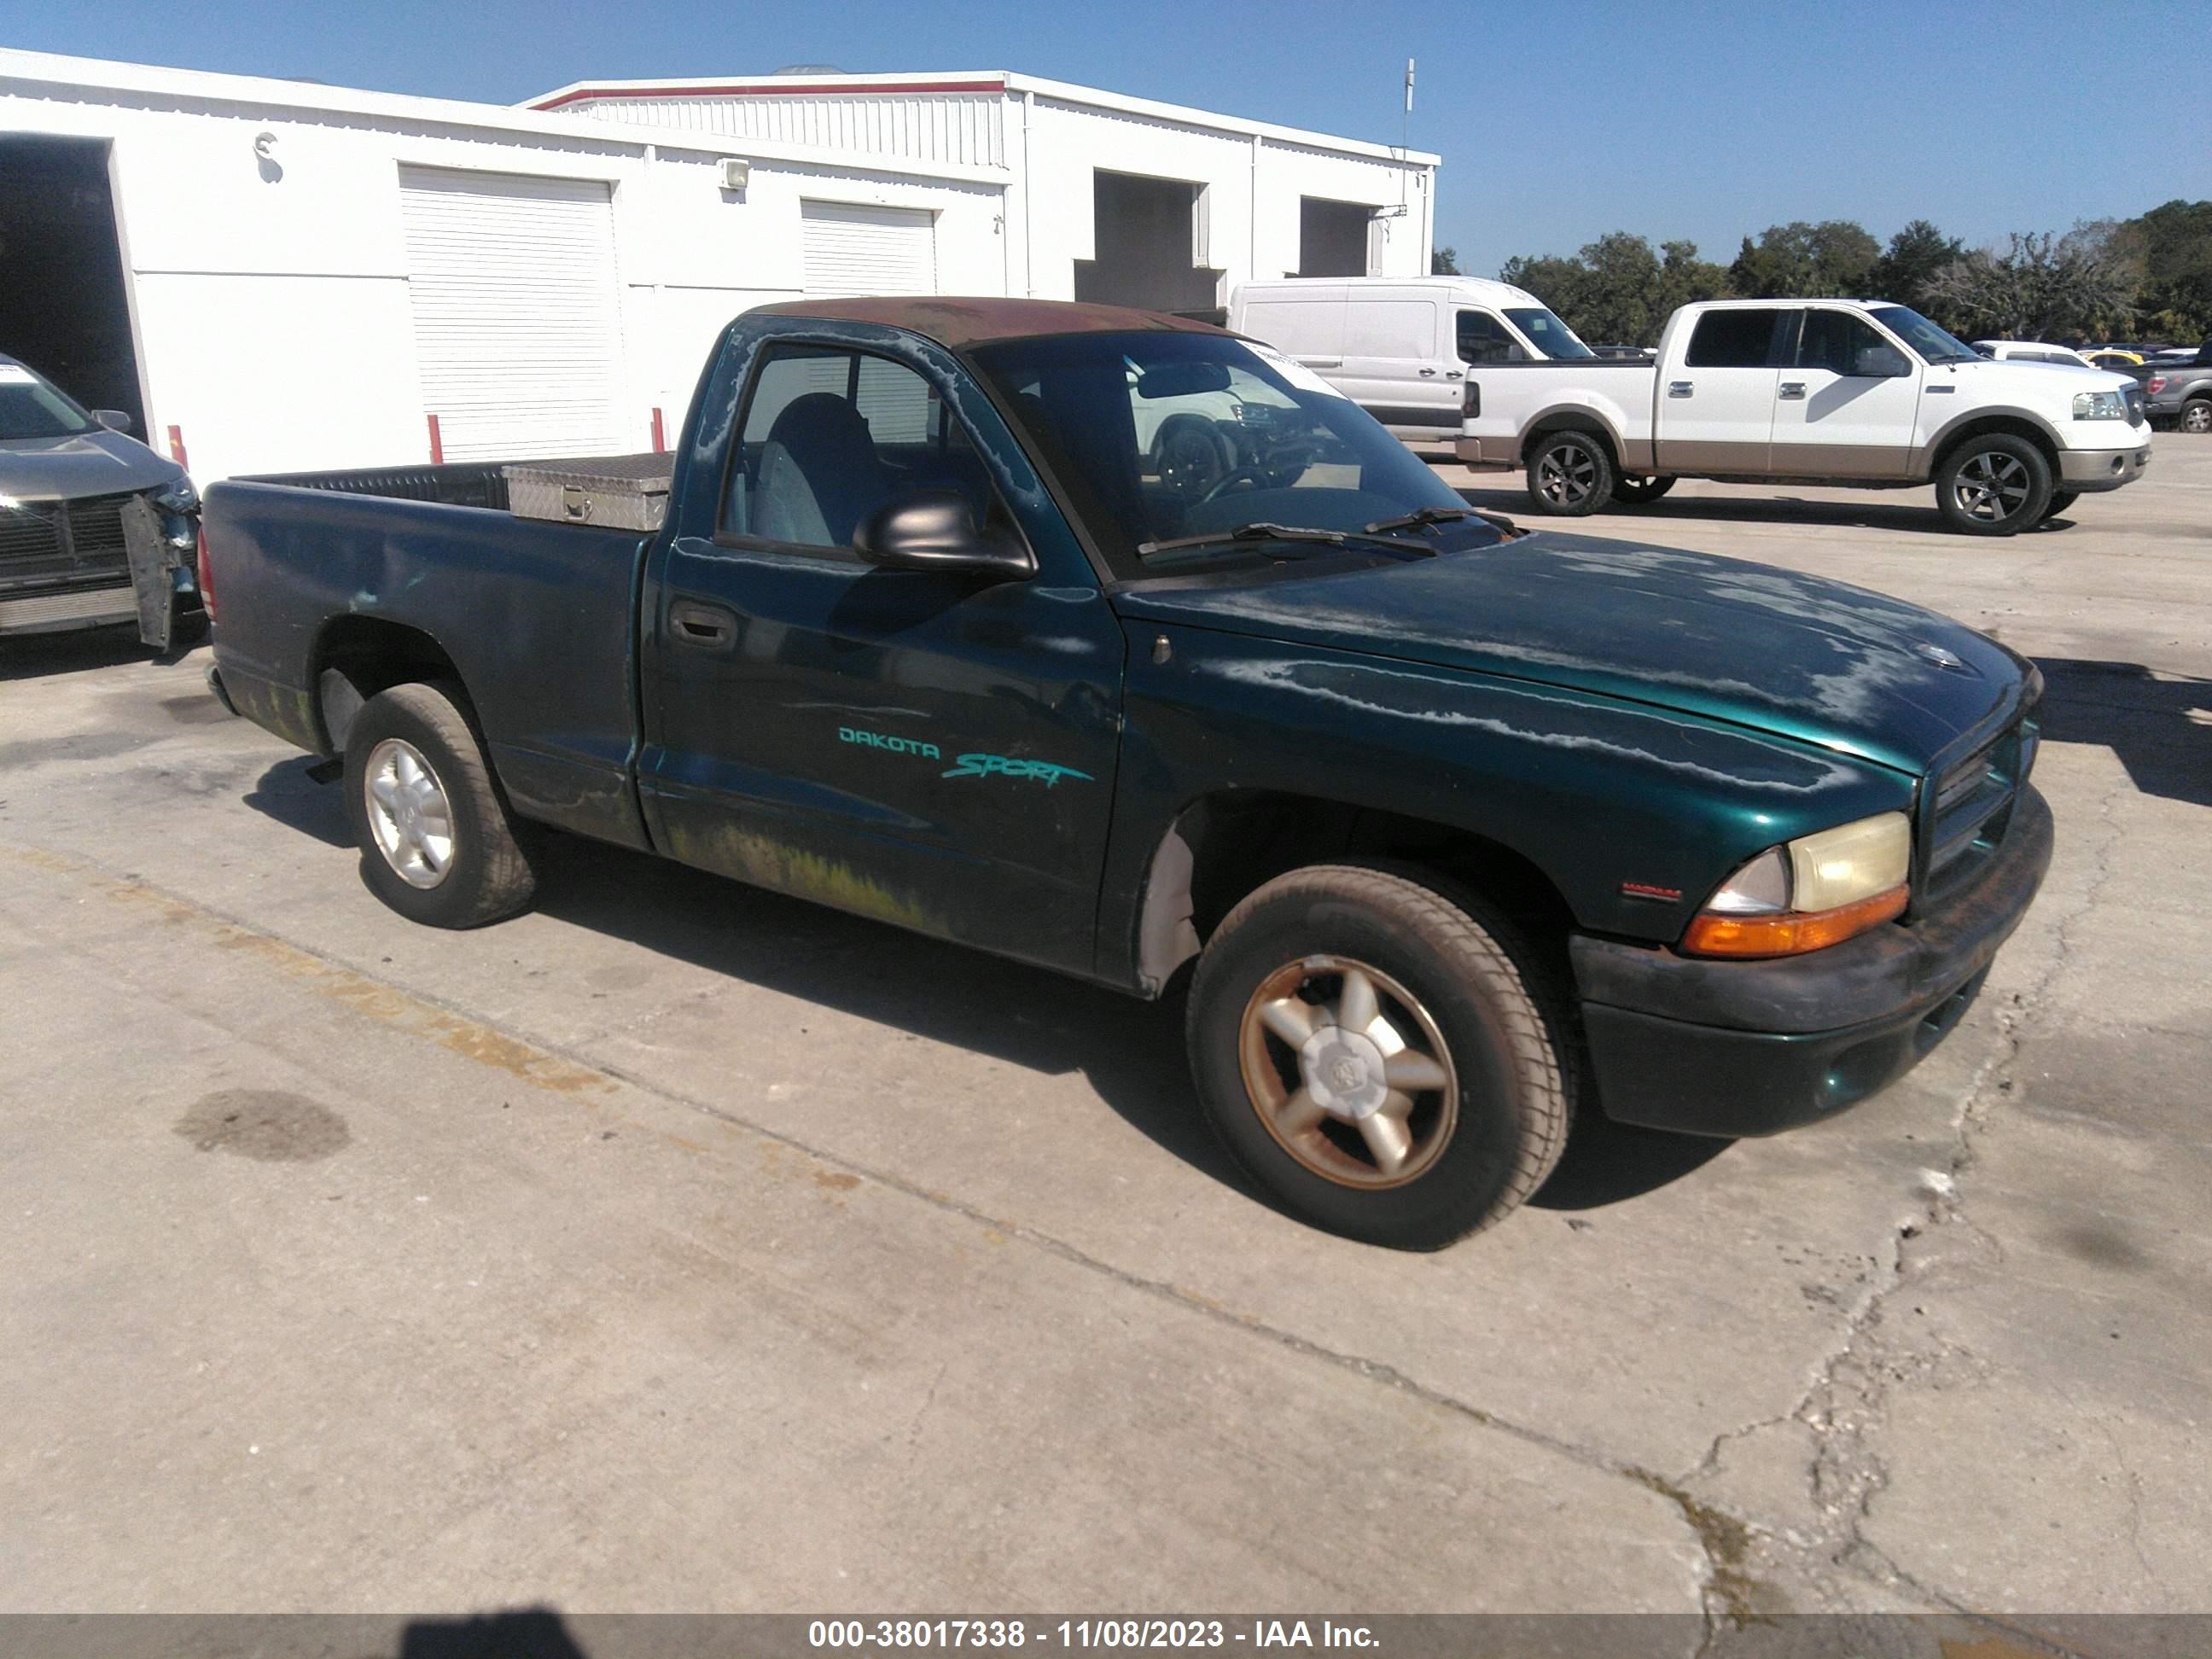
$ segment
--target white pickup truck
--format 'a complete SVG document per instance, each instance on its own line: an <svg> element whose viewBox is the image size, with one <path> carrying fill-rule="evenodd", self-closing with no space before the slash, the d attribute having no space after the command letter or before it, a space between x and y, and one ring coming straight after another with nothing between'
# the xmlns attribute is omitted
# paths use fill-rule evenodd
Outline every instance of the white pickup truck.
<svg viewBox="0 0 2212 1659"><path fill-rule="evenodd" d="M2151 445L2141 387L2122 374L2038 362L1989 361L1908 307L1880 302L1825 300L1704 302L1677 309L1663 331L1656 363L1586 359L1479 364L1467 371L1457 456L1475 468L1525 469L1532 504L1547 514L1579 517L1615 501L1655 501L1680 477L1888 489L1934 482L1939 511L1954 529L1978 535L2011 535L2071 506L2080 493L2118 489L2142 475Z"/></svg>

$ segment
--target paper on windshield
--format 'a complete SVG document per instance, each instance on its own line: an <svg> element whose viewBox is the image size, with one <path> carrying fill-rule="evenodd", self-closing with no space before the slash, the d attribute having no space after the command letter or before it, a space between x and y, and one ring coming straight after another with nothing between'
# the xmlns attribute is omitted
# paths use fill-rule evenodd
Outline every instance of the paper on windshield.
<svg viewBox="0 0 2212 1659"><path fill-rule="evenodd" d="M35 377L27 369L18 365L9 364L0 364L0 385L28 385L36 383Z"/></svg>
<svg viewBox="0 0 2212 1659"><path fill-rule="evenodd" d="M1286 382L1300 390L1341 398L1346 395L1305 366L1263 344L1255 342L1246 342L1248 348L1275 370Z"/></svg>

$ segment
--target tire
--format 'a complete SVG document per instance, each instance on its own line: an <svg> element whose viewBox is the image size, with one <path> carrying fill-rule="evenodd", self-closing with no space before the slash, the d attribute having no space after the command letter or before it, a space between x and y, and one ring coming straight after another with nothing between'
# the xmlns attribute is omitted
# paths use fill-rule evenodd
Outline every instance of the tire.
<svg viewBox="0 0 2212 1659"><path fill-rule="evenodd" d="M449 688L420 682L395 686L368 699L352 720L346 746L343 784L349 819L360 847L364 882L386 905L411 921L434 927L465 929L505 918L528 906L536 879L475 732ZM426 793L416 773L428 779Z"/></svg>
<svg viewBox="0 0 2212 1659"><path fill-rule="evenodd" d="M2051 496L2045 515L2046 519L2066 513L2076 503L2080 495L2079 491L2057 491Z"/></svg>
<svg viewBox="0 0 2212 1659"><path fill-rule="evenodd" d="M1621 476L1615 480L1613 489L1613 499L1625 505L1641 505L1656 501L1670 491L1677 481L1674 477L1641 477Z"/></svg>
<svg viewBox="0 0 2212 1659"><path fill-rule="evenodd" d="M1577 1046L1565 1006L1513 928L1477 898L1455 899L1408 874L1376 867L1318 864L1276 878L1245 898L1212 933L1194 975L1186 1026L1191 1066L1203 1111L1224 1148L1252 1180L1300 1221L1362 1242L1408 1250L1437 1250L1506 1217L1543 1182L1561 1156L1572 1116ZM1355 971L1373 994L1376 1019L1357 1025L1358 1043L1331 1037L1363 1011L1352 986ZM1303 1059L1291 1039L1303 1030L1310 1045Z"/></svg>
<svg viewBox="0 0 2212 1659"><path fill-rule="evenodd" d="M1588 516L1601 509L1613 498L1616 471L1603 443L1590 433L1570 428L1540 436L1532 443L1526 456L1526 484L1532 504L1539 511L1555 516Z"/></svg>
<svg viewBox="0 0 2212 1659"><path fill-rule="evenodd" d="M1170 418L1155 438L1153 471L1167 488L1187 501L1202 500L1231 473L1236 460L1227 443L1211 422L1196 416L1186 415Z"/></svg>
<svg viewBox="0 0 2212 1659"><path fill-rule="evenodd" d="M2184 404L2177 422L2179 430L2196 434L2212 433L2212 399L2197 396Z"/></svg>
<svg viewBox="0 0 2212 1659"><path fill-rule="evenodd" d="M2051 468L2041 451L2024 438L1998 432L1962 441L1948 452L1936 471L1935 487L1939 512L1953 531L1977 536L2008 536L2034 526L2047 514L2054 489Z"/></svg>

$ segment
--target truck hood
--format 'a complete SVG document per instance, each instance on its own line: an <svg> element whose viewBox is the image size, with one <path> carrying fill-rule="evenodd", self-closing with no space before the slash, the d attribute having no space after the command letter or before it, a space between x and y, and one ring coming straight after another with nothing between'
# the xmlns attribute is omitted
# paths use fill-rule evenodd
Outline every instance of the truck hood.
<svg viewBox="0 0 2212 1659"><path fill-rule="evenodd" d="M2130 376L2111 370L2075 365L2029 361L1978 359L1972 362L1942 363L1929 367L1929 384L1941 383L1942 377L1951 376L1978 402L2069 404L2074 393L2104 389L2124 389L2137 383Z"/></svg>
<svg viewBox="0 0 2212 1659"><path fill-rule="evenodd" d="M1281 570L1159 580L1121 590L1114 602L1126 619L1220 630L1565 687L1658 706L1775 732L1918 775L1952 740L2022 696L2033 669L1996 641L1939 614L1855 586L1765 566L1686 551L1539 531L1494 546L1331 574Z"/></svg>
<svg viewBox="0 0 2212 1659"><path fill-rule="evenodd" d="M156 487L181 476L184 469L127 435L102 429L64 437L29 439L0 439L0 495L24 500L70 499L118 494Z"/></svg>

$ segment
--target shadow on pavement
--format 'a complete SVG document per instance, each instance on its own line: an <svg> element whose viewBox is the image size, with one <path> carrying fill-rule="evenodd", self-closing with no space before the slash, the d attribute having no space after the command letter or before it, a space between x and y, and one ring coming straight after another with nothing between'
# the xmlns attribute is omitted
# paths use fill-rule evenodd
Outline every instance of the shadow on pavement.
<svg viewBox="0 0 2212 1659"><path fill-rule="evenodd" d="M558 1613L549 1608L530 1608L453 1620L418 1620L405 1626L398 1652L398 1659L590 1659Z"/></svg>
<svg viewBox="0 0 2212 1659"><path fill-rule="evenodd" d="M1512 516L1525 527L1545 526L1565 531L1596 530L1613 521L1625 520L1644 524L1721 521L1874 528L1932 533L1950 533L1922 485L1909 490L1869 490L1862 501L1814 501L1787 495L1753 499L1668 495L1653 502L1633 506L1616 502L1585 519L1548 517L1534 507L1525 489L1516 483L1511 487L1458 487L1455 492L1472 507ZM2055 514L2022 534L2056 533L2073 526L2072 518Z"/></svg>
<svg viewBox="0 0 2212 1659"><path fill-rule="evenodd" d="M134 626L125 625L0 637L0 682L139 663L167 665L182 659L199 647L198 641L164 655L157 655L139 641Z"/></svg>
<svg viewBox="0 0 2212 1659"><path fill-rule="evenodd" d="M564 835L548 835L539 852L538 912L717 974L1049 1076L1081 1073L1104 1103L1133 1127L1204 1174L1272 1206L1221 1151L1201 1119L1188 1077L1182 1033L1186 971L1157 1004L635 852ZM1731 1142L1615 1125L1595 1109L1585 1111L1558 1170L1531 1202L1553 1209L1588 1209L1620 1202L1676 1181L1720 1154ZM306 756L270 767L244 802L281 824L334 847L352 846L338 787L313 783Z"/></svg>
<svg viewBox="0 0 2212 1659"><path fill-rule="evenodd" d="M2138 791L2199 805L2212 805L2212 679L2179 675L2157 675L2142 664L2055 658L2036 659L2046 681L2042 726L2045 740L2106 746L2114 751Z"/></svg>

